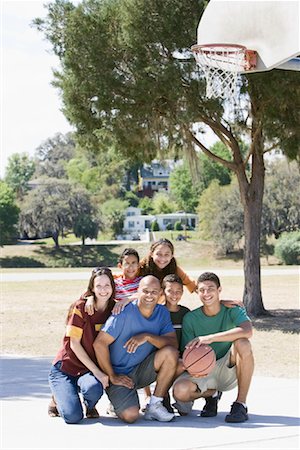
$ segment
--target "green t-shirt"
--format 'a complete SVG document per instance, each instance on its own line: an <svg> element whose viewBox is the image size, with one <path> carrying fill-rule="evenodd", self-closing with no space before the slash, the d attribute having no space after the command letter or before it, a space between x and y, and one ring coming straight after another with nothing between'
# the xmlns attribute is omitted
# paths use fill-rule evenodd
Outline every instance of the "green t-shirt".
<svg viewBox="0 0 300 450"><path fill-rule="evenodd" d="M228 308L221 304L221 310L216 316L206 316L203 312L203 307L200 307L186 314L183 319L182 330L181 350L183 351L186 344L196 337L203 336L229 330L238 326L243 322L250 321L245 309L238 306L232 308ZM220 359L227 353L233 342L215 342L210 344L216 354L216 358Z"/></svg>

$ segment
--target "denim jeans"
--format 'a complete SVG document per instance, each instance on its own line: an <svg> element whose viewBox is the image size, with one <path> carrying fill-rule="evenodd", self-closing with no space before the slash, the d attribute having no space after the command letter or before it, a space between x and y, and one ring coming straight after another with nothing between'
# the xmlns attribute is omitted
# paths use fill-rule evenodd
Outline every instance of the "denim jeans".
<svg viewBox="0 0 300 450"><path fill-rule="evenodd" d="M83 410L81 400L79 396L79 392L82 394L84 403L89 409L92 409L103 395L103 387L100 381L90 372L80 376L72 376L65 373L60 370L61 364L59 360L56 364L51 366L49 377L49 382L51 390L57 404L57 408L61 417L65 420L65 422L70 424L77 423L83 419Z"/></svg>

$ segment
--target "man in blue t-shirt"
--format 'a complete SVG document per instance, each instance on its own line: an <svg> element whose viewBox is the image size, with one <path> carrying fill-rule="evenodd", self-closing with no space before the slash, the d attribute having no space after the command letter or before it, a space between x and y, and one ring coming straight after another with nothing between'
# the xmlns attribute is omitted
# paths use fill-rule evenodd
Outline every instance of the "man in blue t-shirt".
<svg viewBox="0 0 300 450"><path fill-rule="evenodd" d="M252 335L252 324L244 309L238 306L228 308L221 304L220 299L221 286L218 276L211 272L204 272L198 279L197 284L199 298L204 305L186 314L183 319L182 330L182 349L198 347L202 344L209 344L215 351L217 360L216 365L212 372L204 377L198 377L192 376L185 372L176 380L173 390L173 395L176 401L175 406L181 415L187 415L192 409L193 401L201 397L206 398L206 403L200 417L212 417L217 415L217 407L222 391L232 390L237 384L238 389L236 401L232 404L230 413L226 416L225 421L237 423L248 420L248 413L246 403L246 399L250 385L254 368L254 361L251 346L249 339Z"/></svg>
<svg viewBox="0 0 300 450"><path fill-rule="evenodd" d="M174 414L168 412L162 403L163 399L171 385L176 372L178 357L176 334L171 321L170 314L165 306L157 304L161 294L161 288L159 280L150 274L141 279L137 293L137 299L131 303L118 315L109 318L99 333L94 343L94 347L98 363L102 370L108 375L110 383L107 393L117 415L124 421L132 424L139 416L139 402L137 390L143 387L148 386L156 380L155 390L146 409L144 419L149 420L169 421L174 418Z"/></svg>

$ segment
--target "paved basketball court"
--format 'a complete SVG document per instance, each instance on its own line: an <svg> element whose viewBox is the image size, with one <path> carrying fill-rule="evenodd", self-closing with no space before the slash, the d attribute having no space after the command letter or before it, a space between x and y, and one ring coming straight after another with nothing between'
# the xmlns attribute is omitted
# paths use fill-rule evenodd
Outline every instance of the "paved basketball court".
<svg viewBox="0 0 300 450"><path fill-rule="evenodd" d="M103 450L110 449L176 449L180 450L215 449L299 449L299 387L298 380L273 378L254 377L248 403L250 420L243 424L226 424L224 419L234 398L235 392L224 393L219 405L219 415L215 418L206 419L198 417L203 405L202 399L197 401L192 415L188 417L177 417L173 423L145 422L142 417L134 424L126 425L119 420L108 417L105 412L108 401L105 395L98 404L98 409L101 415L100 419L85 420L79 425L67 425L59 418L48 418L47 407L50 396L47 379L51 358L41 358L9 357L3 356L0 361L1 367L1 415L1 449L99 449Z"/></svg>

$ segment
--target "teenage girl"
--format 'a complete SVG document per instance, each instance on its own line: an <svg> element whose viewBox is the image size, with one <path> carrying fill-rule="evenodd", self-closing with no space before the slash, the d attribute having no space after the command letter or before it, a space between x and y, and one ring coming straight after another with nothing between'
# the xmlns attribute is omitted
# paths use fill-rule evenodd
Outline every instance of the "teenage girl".
<svg viewBox="0 0 300 450"><path fill-rule="evenodd" d="M108 377L99 368L93 347L93 343L101 327L110 315L114 305L115 287L113 276L109 268L94 268L88 284L87 294L93 297L95 310L94 314L90 316L85 311L85 298L81 298L70 306L66 324L66 331L61 348L57 354L52 364L49 376L49 382L52 393L52 400L48 408L48 415L53 416L60 416L68 423L77 423L83 419L85 411L86 418L98 418L99 414L95 406L102 395L104 390L108 385ZM79 395L79 391L82 395L85 410L84 412Z"/></svg>
<svg viewBox="0 0 300 450"><path fill-rule="evenodd" d="M191 293L195 291L197 286L195 281L193 280L178 266L174 257L174 247L171 241L167 239L160 239L154 242L150 247L149 254L140 261L140 275L143 276L151 274L157 277L162 284L162 281L166 275L175 274L181 278L182 282L187 288Z"/></svg>

